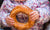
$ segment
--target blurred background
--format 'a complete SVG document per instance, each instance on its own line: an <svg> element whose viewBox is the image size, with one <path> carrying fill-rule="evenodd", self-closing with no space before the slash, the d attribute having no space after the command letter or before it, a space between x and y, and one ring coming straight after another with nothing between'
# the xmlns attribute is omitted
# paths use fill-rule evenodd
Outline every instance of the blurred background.
<svg viewBox="0 0 50 30"><path fill-rule="evenodd" d="M46 23L43 25L43 30L48 30L49 29L50 30L50 21ZM0 8L3 2L3 0L0 0ZM12 28L8 28L6 29L11 29ZM4 28L5 30L6 28L7 27ZM50 3L50 0L48 0L49 1ZM50 5L50 4L49 3L49 5ZM0 20L0 22L1 22L1 21ZM1 27L1 26L0 25L0 27ZM1 30L1 29L0 28L0 30Z"/></svg>
<svg viewBox="0 0 50 30"><path fill-rule="evenodd" d="M0 0L0 8L3 2L3 0Z"/></svg>

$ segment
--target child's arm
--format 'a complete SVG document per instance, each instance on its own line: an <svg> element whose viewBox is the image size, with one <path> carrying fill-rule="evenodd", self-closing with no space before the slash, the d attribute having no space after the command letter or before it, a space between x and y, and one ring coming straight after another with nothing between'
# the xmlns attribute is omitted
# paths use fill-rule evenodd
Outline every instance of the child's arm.
<svg viewBox="0 0 50 30"><path fill-rule="evenodd" d="M37 9L37 11L39 12L40 16L39 16L40 17L39 20L36 21L35 25L31 28L35 30L41 30L42 28L44 23L48 22L50 18L49 17L50 17L50 10L49 10L49 7L48 4L49 2L48 1L45 2L44 0L45 3L42 2L42 3L39 4L39 3L38 4L37 3L36 4L33 4L33 7L32 7L34 9L34 8ZM34 5L36 5L35 7ZM36 5L37 4L37 5Z"/></svg>
<svg viewBox="0 0 50 30"><path fill-rule="evenodd" d="M7 11L6 5L6 1L3 1L3 3L1 7L1 13L0 11L1 16L0 14L3 25L7 25L5 21L5 19L7 15L6 11Z"/></svg>
<svg viewBox="0 0 50 30"><path fill-rule="evenodd" d="M39 11L40 15L40 20L39 18L40 24L43 24L49 21L50 17L50 13L49 6L49 2L48 1L43 3L42 4L42 5L36 9Z"/></svg>
<svg viewBox="0 0 50 30"><path fill-rule="evenodd" d="M34 11L36 8L39 13L40 14L39 23L42 23L43 24L49 21L50 17L50 13L49 6L49 1L47 0L36 0L36 2L34 2L32 8Z"/></svg>

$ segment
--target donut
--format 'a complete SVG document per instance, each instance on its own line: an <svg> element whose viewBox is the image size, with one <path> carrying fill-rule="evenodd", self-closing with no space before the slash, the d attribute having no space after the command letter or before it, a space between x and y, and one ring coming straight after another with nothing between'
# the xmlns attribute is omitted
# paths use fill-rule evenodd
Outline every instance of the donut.
<svg viewBox="0 0 50 30"><path fill-rule="evenodd" d="M19 30L25 30L30 28L34 25L35 21L36 20L32 21L29 14L33 11L33 10L28 7L24 5L19 5L17 6L13 9L12 10L10 14L10 17L14 19L15 23L14 21L14 27ZM28 15L28 22L24 23L21 23L17 21L16 14L20 13L21 12Z"/></svg>

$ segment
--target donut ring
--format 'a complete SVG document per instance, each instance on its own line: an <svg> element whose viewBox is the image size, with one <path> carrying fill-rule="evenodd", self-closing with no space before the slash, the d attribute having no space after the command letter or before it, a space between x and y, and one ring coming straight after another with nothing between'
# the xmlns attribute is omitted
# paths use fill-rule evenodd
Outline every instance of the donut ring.
<svg viewBox="0 0 50 30"><path fill-rule="evenodd" d="M16 6L12 11L11 10L10 17L14 19L15 23L14 21L14 27L20 30L23 30L28 29L32 27L34 25L35 21L32 21L30 18L30 17L29 13L33 11L33 10L28 7L23 5L18 5L20 6ZM21 12L27 14L29 17L29 19L27 23L22 23L18 22L16 18L16 14L18 13Z"/></svg>

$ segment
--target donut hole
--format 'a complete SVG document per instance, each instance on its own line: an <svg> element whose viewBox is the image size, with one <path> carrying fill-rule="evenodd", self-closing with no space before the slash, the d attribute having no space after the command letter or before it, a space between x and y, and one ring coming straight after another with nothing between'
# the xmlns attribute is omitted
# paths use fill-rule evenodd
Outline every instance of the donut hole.
<svg viewBox="0 0 50 30"><path fill-rule="evenodd" d="M21 23L25 23L28 22L28 15L24 13L21 12L17 14L16 17L17 21Z"/></svg>

